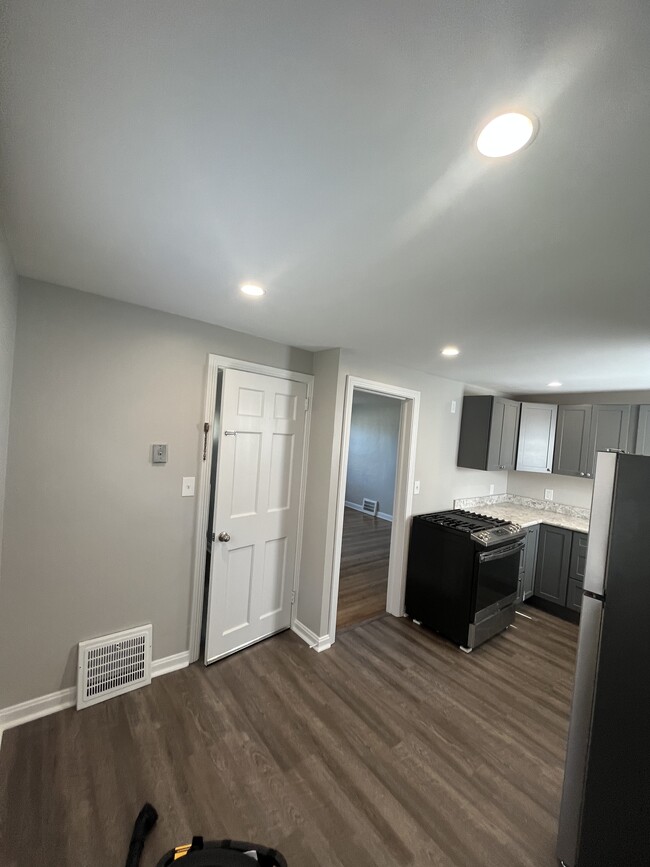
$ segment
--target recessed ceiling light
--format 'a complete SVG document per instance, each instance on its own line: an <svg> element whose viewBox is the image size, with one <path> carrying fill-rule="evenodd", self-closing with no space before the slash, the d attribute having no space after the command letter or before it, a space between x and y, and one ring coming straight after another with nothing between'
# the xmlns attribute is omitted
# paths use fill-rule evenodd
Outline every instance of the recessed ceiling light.
<svg viewBox="0 0 650 867"><path fill-rule="evenodd" d="M553 381L548 383L547 387L554 388L561 387L562 383L558 381Z"/></svg>
<svg viewBox="0 0 650 867"><path fill-rule="evenodd" d="M454 357L459 355L460 351L457 347L453 346L447 346L441 350L441 354L446 357Z"/></svg>
<svg viewBox="0 0 650 867"><path fill-rule="evenodd" d="M260 297L266 294L266 290L262 287L256 284L250 283L245 283L240 286L241 292L246 295L253 297Z"/></svg>
<svg viewBox="0 0 650 867"><path fill-rule="evenodd" d="M507 156L521 149L531 141L536 131L536 124L533 118L518 112L511 112L494 117L483 129L476 140L476 146L480 153L488 157L495 158Z"/></svg>

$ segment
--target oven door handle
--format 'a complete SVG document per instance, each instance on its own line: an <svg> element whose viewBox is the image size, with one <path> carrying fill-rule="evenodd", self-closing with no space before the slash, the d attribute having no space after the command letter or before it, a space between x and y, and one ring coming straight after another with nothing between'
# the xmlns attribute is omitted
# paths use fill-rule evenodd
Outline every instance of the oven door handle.
<svg viewBox="0 0 650 867"><path fill-rule="evenodd" d="M479 562L482 563L505 558L517 552L522 551L525 547L525 539L515 544L502 547L495 551L480 553L479 556Z"/></svg>

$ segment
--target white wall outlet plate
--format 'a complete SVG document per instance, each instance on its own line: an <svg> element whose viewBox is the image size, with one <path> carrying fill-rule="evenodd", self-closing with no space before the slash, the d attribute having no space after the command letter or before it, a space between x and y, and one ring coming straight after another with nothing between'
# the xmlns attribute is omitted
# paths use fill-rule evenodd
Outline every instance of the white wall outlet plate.
<svg viewBox="0 0 650 867"><path fill-rule="evenodd" d="M451 403L451 413L454 414L456 413L457 406L457 402L456 400L452 400Z"/></svg>
<svg viewBox="0 0 650 867"><path fill-rule="evenodd" d="M494 484L490 484L489 489L489 494L492 495L494 494L494 488L495 488Z"/></svg>
<svg viewBox="0 0 650 867"><path fill-rule="evenodd" d="M545 489L544 492L544 496L545 500L552 501L554 493L553 489Z"/></svg>
<svg viewBox="0 0 650 867"><path fill-rule="evenodd" d="M416 495L420 493L420 481L418 480L414 482L414 494Z"/></svg>
<svg viewBox="0 0 650 867"><path fill-rule="evenodd" d="M182 497L191 497L195 495L195 477L183 477L182 482Z"/></svg>

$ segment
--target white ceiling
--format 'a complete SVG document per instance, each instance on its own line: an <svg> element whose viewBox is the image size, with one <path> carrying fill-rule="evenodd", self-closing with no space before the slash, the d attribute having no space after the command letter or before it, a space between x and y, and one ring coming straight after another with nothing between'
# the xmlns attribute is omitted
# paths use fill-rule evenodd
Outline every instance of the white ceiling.
<svg viewBox="0 0 650 867"><path fill-rule="evenodd" d="M535 392L556 378L570 391L649 388L650 373L650 8L645 0L438 0L105 0L4 0L0 151L2 214L19 273L184 315L308 348L347 347L403 365L510 392ZM488 162L473 151L473 137L482 120L518 105L540 117L540 135L530 148L504 161ZM237 285L246 277L266 284L269 294L259 302L238 296ZM458 343L462 356L444 361L438 352L445 343Z"/></svg>

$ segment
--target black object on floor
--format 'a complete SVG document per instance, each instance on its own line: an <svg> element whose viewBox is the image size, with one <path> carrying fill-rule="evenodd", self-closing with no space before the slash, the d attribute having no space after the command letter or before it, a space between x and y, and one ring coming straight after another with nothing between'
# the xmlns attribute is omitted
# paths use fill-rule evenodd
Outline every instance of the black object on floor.
<svg viewBox="0 0 650 867"><path fill-rule="evenodd" d="M139 865L141 856L146 838L154 826L158 818L157 812L151 804L145 803L138 816L135 822L132 834L126 863L126 867L136 867Z"/></svg>
<svg viewBox="0 0 650 867"><path fill-rule="evenodd" d="M256 862L262 867L288 867L285 858L278 851L256 844L235 840L205 841L201 836L193 837L192 844L178 846L166 853L159 861L157 867L166 867L181 859L184 867L251 867ZM126 867L138 867L146 837L155 824L158 815L154 807L148 803L143 806L136 820L130 844Z"/></svg>

